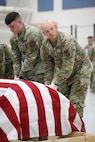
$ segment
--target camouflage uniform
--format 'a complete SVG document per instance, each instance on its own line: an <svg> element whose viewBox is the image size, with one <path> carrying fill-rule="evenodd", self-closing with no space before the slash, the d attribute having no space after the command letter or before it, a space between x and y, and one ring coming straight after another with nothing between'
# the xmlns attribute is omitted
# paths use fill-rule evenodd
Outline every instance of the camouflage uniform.
<svg viewBox="0 0 95 142"><path fill-rule="evenodd" d="M14 34L14 35L10 41L12 47L13 55L13 60L14 66L13 64L14 70L14 74L19 76L21 78L26 80L30 80L43 83L44 77L44 64L40 57L40 47L42 43L43 37L40 31L35 27L29 25L23 24L23 26L22 33L18 34ZM24 60L23 64L21 61L23 56Z"/></svg>
<svg viewBox="0 0 95 142"><path fill-rule="evenodd" d="M90 53L89 56L92 60L93 70L91 75L92 77L91 82L91 86L90 86L93 93L95 93L95 45L94 43L90 49Z"/></svg>
<svg viewBox="0 0 95 142"><path fill-rule="evenodd" d="M89 57L92 63L92 57L91 56L92 52L91 54L92 50L91 49L93 44L88 45L90 44L86 45L84 48L84 52L85 52L88 57L89 55ZM92 88L92 84L93 76L93 72L91 72L90 81L90 88Z"/></svg>
<svg viewBox="0 0 95 142"><path fill-rule="evenodd" d="M84 52L87 53L85 54L89 56L91 51L90 50L92 46L93 45L86 45L84 48Z"/></svg>
<svg viewBox="0 0 95 142"><path fill-rule="evenodd" d="M13 77L13 65L12 58L11 49L4 43L0 41L0 78L8 78L12 79Z"/></svg>
<svg viewBox="0 0 95 142"><path fill-rule="evenodd" d="M45 63L45 84L49 84L52 82L55 72L56 80L57 82L54 83L58 84L58 90L62 93L68 98L70 99L70 100L74 105L81 116L82 116L83 112L84 101L86 92L87 92L87 87L90 81L90 76L92 67L88 56L85 54L83 49L72 36L59 32L58 33L57 43L52 43L47 37L43 42L43 44L42 51L43 49L42 56Z"/></svg>

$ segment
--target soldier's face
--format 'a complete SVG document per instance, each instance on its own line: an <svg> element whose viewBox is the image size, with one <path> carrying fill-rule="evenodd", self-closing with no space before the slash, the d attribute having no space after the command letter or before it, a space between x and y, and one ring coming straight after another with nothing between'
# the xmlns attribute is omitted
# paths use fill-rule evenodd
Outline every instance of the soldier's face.
<svg viewBox="0 0 95 142"><path fill-rule="evenodd" d="M13 33L16 34L23 32L22 31L22 21L21 20L17 20L12 22L8 25L8 26Z"/></svg>
<svg viewBox="0 0 95 142"><path fill-rule="evenodd" d="M88 38L88 44L91 45L92 45L92 38Z"/></svg>
<svg viewBox="0 0 95 142"><path fill-rule="evenodd" d="M49 38L52 42L55 42L57 39L57 25L53 23L46 23L48 24L44 25L43 30L43 34Z"/></svg>

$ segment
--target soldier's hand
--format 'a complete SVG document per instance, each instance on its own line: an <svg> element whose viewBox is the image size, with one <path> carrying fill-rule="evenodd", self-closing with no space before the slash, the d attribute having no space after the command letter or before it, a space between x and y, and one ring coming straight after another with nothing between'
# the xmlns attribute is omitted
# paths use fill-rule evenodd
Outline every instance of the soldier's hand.
<svg viewBox="0 0 95 142"><path fill-rule="evenodd" d="M46 85L53 89L57 90L58 86L53 83L49 84L51 85Z"/></svg>
<svg viewBox="0 0 95 142"><path fill-rule="evenodd" d="M20 80L18 76L16 74L14 77L14 80Z"/></svg>

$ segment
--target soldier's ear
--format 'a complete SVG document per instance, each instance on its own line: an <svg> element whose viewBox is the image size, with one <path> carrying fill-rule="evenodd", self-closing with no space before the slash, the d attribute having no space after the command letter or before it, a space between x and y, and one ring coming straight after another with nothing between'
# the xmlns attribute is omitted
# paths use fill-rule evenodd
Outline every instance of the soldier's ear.
<svg viewBox="0 0 95 142"><path fill-rule="evenodd" d="M58 27L56 23L55 26L56 30Z"/></svg>
<svg viewBox="0 0 95 142"><path fill-rule="evenodd" d="M45 32L42 28L41 31L44 36L46 36L46 30Z"/></svg>
<svg viewBox="0 0 95 142"><path fill-rule="evenodd" d="M19 19L19 24L22 24L22 19Z"/></svg>
<svg viewBox="0 0 95 142"><path fill-rule="evenodd" d="M44 33L42 34L46 36L46 34L44 31L41 33Z"/></svg>

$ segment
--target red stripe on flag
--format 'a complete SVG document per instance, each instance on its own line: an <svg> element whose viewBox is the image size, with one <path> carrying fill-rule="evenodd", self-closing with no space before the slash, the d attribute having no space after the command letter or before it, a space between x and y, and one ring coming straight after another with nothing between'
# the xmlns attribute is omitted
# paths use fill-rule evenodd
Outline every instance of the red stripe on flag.
<svg viewBox="0 0 95 142"><path fill-rule="evenodd" d="M60 99L58 93L58 92L51 88L47 87L49 91L50 95L52 99L52 106L54 115L55 123L55 132L56 136L58 136L62 135L61 122L61 117L60 116L61 112L59 111L61 111L60 104Z"/></svg>
<svg viewBox="0 0 95 142"><path fill-rule="evenodd" d="M16 114L15 111L12 106L8 100L5 96L1 96L3 97L0 97L0 106L3 110L7 116L9 120L10 120L12 124L16 129L18 134L18 138L20 139L21 138L20 131L20 123L19 122ZM13 118L14 118L14 119L13 120Z"/></svg>
<svg viewBox="0 0 95 142"><path fill-rule="evenodd" d="M5 88L6 88L10 87L10 83L4 83L6 82L2 83L4 82L0 83L0 87Z"/></svg>
<svg viewBox="0 0 95 142"><path fill-rule="evenodd" d="M22 138L29 138L30 137L29 124L28 109L27 101L24 94L23 90L16 84L12 84L10 87L14 90L15 90L16 93L18 97L20 105L20 119L22 131Z"/></svg>
<svg viewBox="0 0 95 142"><path fill-rule="evenodd" d="M6 135L2 129L0 127L0 142L9 142Z"/></svg>
<svg viewBox="0 0 95 142"><path fill-rule="evenodd" d="M29 128L29 123L28 110L26 98L25 98L23 90L16 84L10 83L0 83L0 87L8 88L9 87L13 89L16 93L18 97L20 106L20 118L22 133L22 138L26 138L31 136L30 135L29 131L30 133Z"/></svg>
<svg viewBox="0 0 95 142"><path fill-rule="evenodd" d="M69 118L68 118L73 132L74 131L78 131L77 127L73 124L74 120L76 116L76 111L71 102L70 101L69 112Z"/></svg>
<svg viewBox="0 0 95 142"><path fill-rule="evenodd" d="M80 131L78 129L73 123L76 116L76 112L77 113L75 108L74 107L70 101L69 114L69 118L68 118L73 132L74 131Z"/></svg>
<svg viewBox="0 0 95 142"><path fill-rule="evenodd" d="M82 122L81 132L86 132L85 124L84 123L81 117L80 118Z"/></svg>
<svg viewBox="0 0 95 142"><path fill-rule="evenodd" d="M48 130L46 120L45 114L45 110L43 101L39 88L34 84L33 83L33 82L28 81L24 81L30 88L32 91L36 101L38 113L38 118L39 132L39 136L48 136Z"/></svg>

